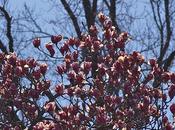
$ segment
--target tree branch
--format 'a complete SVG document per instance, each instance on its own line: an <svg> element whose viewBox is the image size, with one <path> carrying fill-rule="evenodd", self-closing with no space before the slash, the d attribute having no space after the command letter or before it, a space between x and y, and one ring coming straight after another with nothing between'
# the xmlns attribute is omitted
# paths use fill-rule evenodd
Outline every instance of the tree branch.
<svg viewBox="0 0 175 130"><path fill-rule="evenodd" d="M175 56L175 51L173 51L165 61L163 68L166 72L167 71L169 67L170 67Z"/></svg>
<svg viewBox="0 0 175 130"><path fill-rule="evenodd" d="M105 3L109 10L109 14L113 25L114 25L116 29L119 34L121 33L121 31L116 21L116 0L110 0L110 6L109 3L105 0Z"/></svg>
<svg viewBox="0 0 175 130"><path fill-rule="evenodd" d="M92 11L92 15L93 19L92 17L92 22L95 23L95 19L97 11L97 0L93 0Z"/></svg>
<svg viewBox="0 0 175 130"><path fill-rule="evenodd" d="M151 8L153 13L153 17L157 27L159 30L160 32L160 26L158 22L155 10L154 3L153 2L155 1L151 0L150 0Z"/></svg>
<svg viewBox="0 0 175 130"><path fill-rule="evenodd" d="M8 43L9 47L9 51L12 52L14 51L13 44L13 38L11 32L11 20L12 20L10 16L6 10L1 6L0 5L0 10L3 14L6 20L7 23L6 32L7 30L6 35L7 37L9 42Z"/></svg>
<svg viewBox="0 0 175 130"><path fill-rule="evenodd" d="M160 51L160 55L163 49L163 44L164 46L163 42L164 44L164 39L163 26L160 14L160 9L158 1L156 3L156 7L155 7L153 2L156 2L152 0L150 0L151 7L153 15L154 20L158 29L160 33L160 45L161 43ZM155 9L157 6L157 15L156 17L156 13Z"/></svg>
<svg viewBox="0 0 175 130"><path fill-rule="evenodd" d="M71 9L69 5L66 0L61 0L61 2L67 12L70 17L72 21L76 32L78 37L81 38L81 33L80 28L78 23L77 18Z"/></svg>
<svg viewBox="0 0 175 130"><path fill-rule="evenodd" d="M108 8L109 10L110 6L107 0L104 0L104 2Z"/></svg>
<svg viewBox="0 0 175 130"><path fill-rule="evenodd" d="M90 26L94 24L95 23L91 23L93 22L92 18L93 14L92 16L91 4L89 0L83 0L83 2L82 0L85 14L86 21L88 26L88 31L90 27Z"/></svg>
<svg viewBox="0 0 175 130"><path fill-rule="evenodd" d="M0 41L0 47L1 51L5 53L6 55L8 53L6 48L3 44L1 40Z"/></svg>
<svg viewBox="0 0 175 130"><path fill-rule="evenodd" d="M170 23L169 7L169 0L164 0L165 11L165 15L166 29L166 39L165 44L162 50L158 59L158 64L161 65L162 65L162 61L166 53L170 43L172 33Z"/></svg>

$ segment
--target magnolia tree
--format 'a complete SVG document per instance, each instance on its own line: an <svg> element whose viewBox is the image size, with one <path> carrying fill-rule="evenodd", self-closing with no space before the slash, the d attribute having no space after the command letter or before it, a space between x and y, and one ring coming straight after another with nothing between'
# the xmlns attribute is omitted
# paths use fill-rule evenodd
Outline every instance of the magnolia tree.
<svg viewBox="0 0 175 130"><path fill-rule="evenodd" d="M51 36L51 41L45 45L47 51L41 50L41 41L37 37L33 42L34 47L53 58L62 60L62 63L58 65L55 69L57 73L58 79L56 87L51 85L52 80L46 77L47 67L47 63L38 63L34 58L22 59L18 58L14 53L6 54L0 53L0 105L0 129L7 130L19 130L23 129L42 130L78 130L95 129L99 130L124 129L130 130L139 129L174 130L173 126L175 113L175 104L172 102L175 95L175 74L170 72L166 72L158 66L156 59L151 59L146 61L140 53L135 51L128 54L125 51L125 46L128 42L129 36L126 32L118 34L111 22L107 17L100 13L98 17L102 27L98 29L95 25L91 26L89 34L82 34L81 39L76 38L62 39L61 35ZM82 50L86 50L86 56L82 58ZM60 51L60 55L57 54L58 51ZM67 101L62 102L61 100Z"/></svg>

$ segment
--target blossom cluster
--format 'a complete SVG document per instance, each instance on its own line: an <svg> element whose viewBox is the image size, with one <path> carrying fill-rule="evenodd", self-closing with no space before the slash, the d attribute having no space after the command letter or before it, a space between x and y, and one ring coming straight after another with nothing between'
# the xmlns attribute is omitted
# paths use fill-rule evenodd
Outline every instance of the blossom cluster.
<svg viewBox="0 0 175 130"><path fill-rule="evenodd" d="M102 129L106 130L113 129L125 129L129 130L134 129L160 129L173 130L173 123L172 119L175 115L175 106L172 102L175 95L175 73L169 72L158 66L156 59L151 59L147 62L143 55L136 51L127 54L124 49L129 37L128 33L124 32L119 34L115 29L110 19L101 13L98 16L100 22L102 26L102 32L99 31L98 27L94 25L90 27L90 33L82 35L81 39L75 38L70 38L64 41L61 35L53 36L51 38L51 42L47 43L45 46L52 58L56 58L55 48L59 51L62 56L63 62L56 67L56 70L59 82L54 88L54 92L50 91L50 80L46 79L47 64L40 64L33 59L20 59L14 54L0 54L1 72L0 100L3 105L1 113L2 113L2 128L7 129L12 129L16 130L24 128L29 128L35 130L75 130L79 129L84 130L89 129ZM39 38L38 38L33 41L33 45L40 50L41 42ZM48 99L43 106L38 103L39 99L45 95ZM63 99L67 101L65 104L60 103ZM84 52L86 52L84 56L82 56Z"/></svg>

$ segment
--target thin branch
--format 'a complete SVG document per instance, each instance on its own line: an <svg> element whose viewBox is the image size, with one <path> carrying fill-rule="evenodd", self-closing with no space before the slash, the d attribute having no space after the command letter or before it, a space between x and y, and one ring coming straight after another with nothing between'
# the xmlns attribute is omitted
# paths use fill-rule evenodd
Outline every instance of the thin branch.
<svg viewBox="0 0 175 130"><path fill-rule="evenodd" d="M71 9L69 5L66 0L61 0L61 2L67 12L70 17L72 21L76 32L78 37L81 38L81 33L77 18Z"/></svg>
<svg viewBox="0 0 175 130"><path fill-rule="evenodd" d="M25 9L29 15L29 16L31 20L39 31L39 32L43 32L41 28L37 23L35 19L33 18L31 13L29 9L26 4L24 5Z"/></svg>
<svg viewBox="0 0 175 130"><path fill-rule="evenodd" d="M105 3L108 8L110 8L110 6L107 0L104 0Z"/></svg>
<svg viewBox="0 0 175 130"><path fill-rule="evenodd" d="M156 4L157 6L157 14L160 26L159 24L160 28L160 31L159 29L160 33L160 37L161 41L160 40L161 45L160 52L160 54L163 48L164 35L163 28L164 27L162 22L160 10L160 5L158 4L161 4L157 2Z"/></svg>
<svg viewBox="0 0 175 130"><path fill-rule="evenodd" d="M169 7L169 0L164 0L165 11L165 15L166 29L166 39L165 44L162 50L158 59L158 64L161 65L162 63L162 61L166 53L170 43L172 33L170 23Z"/></svg>
<svg viewBox="0 0 175 130"><path fill-rule="evenodd" d="M155 10L154 3L153 2L155 1L151 0L150 0L152 12L153 12L153 17L157 27L159 30L160 32L160 26L158 22Z"/></svg>

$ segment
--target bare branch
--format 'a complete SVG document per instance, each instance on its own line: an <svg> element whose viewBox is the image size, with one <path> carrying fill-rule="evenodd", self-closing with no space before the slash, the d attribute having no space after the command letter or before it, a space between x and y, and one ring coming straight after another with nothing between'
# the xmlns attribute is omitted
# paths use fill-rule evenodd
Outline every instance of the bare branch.
<svg viewBox="0 0 175 130"><path fill-rule="evenodd" d="M98 1L97 0L93 0L92 9L92 16L93 18L92 19L94 24L95 20L95 19L97 11L97 3Z"/></svg>
<svg viewBox="0 0 175 130"><path fill-rule="evenodd" d="M116 0L110 0L110 6L109 3L105 0L105 4L106 4L109 10L109 14L112 22L114 26L115 26L118 33L121 33L121 31L116 21Z"/></svg>
<svg viewBox="0 0 175 130"><path fill-rule="evenodd" d="M41 28L33 17L31 13L31 12L26 4L24 4L24 6L27 14L28 12L29 16L29 17L33 23L39 31L39 32L43 32Z"/></svg>
<svg viewBox="0 0 175 130"><path fill-rule="evenodd" d="M171 53L167 59L166 59L163 67L165 71L167 71L171 65L174 59L175 55L175 51L171 52Z"/></svg>
<svg viewBox="0 0 175 130"><path fill-rule="evenodd" d="M67 12L70 17L72 21L76 32L78 37L81 38L81 33L77 18L71 9L69 5L66 0L61 0L61 2Z"/></svg>
<svg viewBox="0 0 175 130"><path fill-rule="evenodd" d="M6 35L7 37L9 42L8 43L9 47L9 51L12 52L14 51L13 44L13 38L11 32L11 21L12 19L7 11L1 6L0 5L0 10L3 14L6 20L7 23L6 32L7 30Z"/></svg>
<svg viewBox="0 0 175 130"><path fill-rule="evenodd" d="M165 15L166 29L166 39L165 44L162 50L158 59L158 64L161 65L162 63L162 61L166 53L170 43L172 33L170 23L169 7L169 0L164 0L165 11Z"/></svg>
<svg viewBox="0 0 175 130"><path fill-rule="evenodd" d="M155 1L151 0L150 1L151 7L153 15L154 20L158 29L160 30L160 26L158 22L155 10L154 3L153 2Z"/></svg>
<svg viewBox="0 0 175 130"><path fill-rule="evenodd" d="M108 8L110 8L110 6L107 0L104 0L105 3Z"/></svg>
<svg viewBox="0 0 175 130"><path fill-rule="evenodd" d="M83 0L82 3L83 1L83 5L85 13L86 22L87 22L88 29L89 31L90 26L94 24L93 22L95 21L92 19L93 14L92 16L91 4L89 0Z"/></svg>
<svg viewBox="0 0 175 130"><path fill-rule="evenodd" d="M1 40L0 41L0 47L1 51L7 54L8 53L6 48L3 44Z"/></svg>

